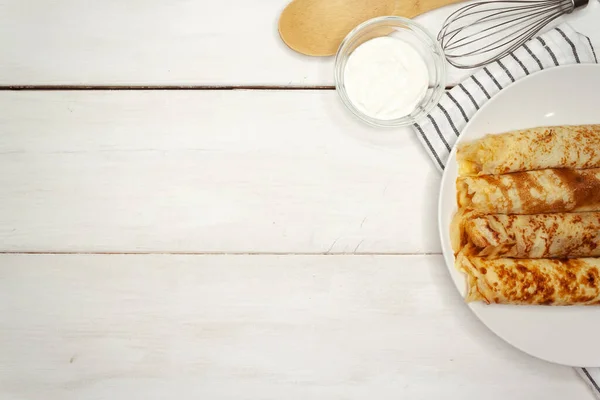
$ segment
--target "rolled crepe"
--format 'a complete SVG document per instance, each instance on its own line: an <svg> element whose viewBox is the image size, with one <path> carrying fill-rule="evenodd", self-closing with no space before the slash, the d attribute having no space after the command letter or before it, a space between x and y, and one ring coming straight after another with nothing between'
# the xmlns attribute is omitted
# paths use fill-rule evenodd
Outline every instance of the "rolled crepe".
<svg viewBox="0 0 600 400"><path fill-rule="evenodd" d="M570 258L600 256L600 212L590 212L586 213L521 215L487 215L470 217L468 216L453 228L460 230L452 235L460 237L452 241L455 253L461 250L467 255L495 258L499 257L520 258Z"/></svg>
<svg viewBox="0 0 600 400"><path fill-rule="evenodd" d="M600 167L600 125L574 125L568 126L540 127L492 135L488 135L481 139L460 145L457 150L457 161L460 176L492 174L496 174L552 168L593 168Z"/></svg>
<svg viewBox="0 0 600 400"><path fill-rule="evenodd" d="M476 257L469 257L459 253L456 262L456 267L467 274L467 294L465 298L467 302L482 301L489 303L528 305L600 305L600 259L594 258L560 259L543 259L521 260L507 258L491 259Z"/></svg>
<svg viewBox="0 0 600 400"><path fill-rule="evenodd" d="M459 177L456 182L457 188L457 202L459 207L466 208L488 214L528 214L582 211L600 211L600 168L584 170L553 169L523 172L501 175L490 175L467 177Z"/></svg>

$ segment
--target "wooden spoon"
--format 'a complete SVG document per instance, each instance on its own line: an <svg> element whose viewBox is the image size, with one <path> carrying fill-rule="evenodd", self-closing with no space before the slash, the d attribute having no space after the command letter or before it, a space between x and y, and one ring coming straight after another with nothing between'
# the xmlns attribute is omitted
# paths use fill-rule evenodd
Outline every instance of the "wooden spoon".
<svg viewBox="0 0 600 400"><path fill-rule="evenodd" d="M359 24L374 17L390 15L412 18L428 11L466 0L294 0L283 11L279 20L279 32L282 39L289 47L298 52L313 56L327 56L335 54L341 42L348 33Z"/></svg>

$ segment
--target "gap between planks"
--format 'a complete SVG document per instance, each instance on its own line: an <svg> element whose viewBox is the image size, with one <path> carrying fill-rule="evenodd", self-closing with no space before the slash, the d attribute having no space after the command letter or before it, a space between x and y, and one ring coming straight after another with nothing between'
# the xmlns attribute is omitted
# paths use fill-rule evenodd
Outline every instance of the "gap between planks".
<svg viewBox="0 0 600 400"><path fill-rule="evenodd" d="M225 91L246 90L269 91L295 90L302 91L329 91L335 90L335 86L293 86L273 85L269 86L265 85L244 85L222 86L200 85L102 85L0 85L0 91L162 91L174 91L178 90L191 91ZM450 89L454 86L447 86L446 90Z"/></svg>
<svg viewBox="0 0 600 400"><path fill-rule="evenodd" d="M317 253L319 252L187 252L151 251L142 251L138 252L132 251L117 252L103 251L10 251L0 251L0 255L199 255L246 256L350 256L441 256L442 252L425 252L421 253L417 252L395 253L367 252L354 253L352 252L337 252L333 253L325 252Z"/></svg>
<svg viewBox="0 0 600 400"><path fill-rule="evenodd" d="M147 91L194 90L199 91L203 90L212 91L245 90L256 90L267 91L272 90L276 91L285 90L317 90L334 90L335 86L281 86L249 85L218 86L204 85L121 85L36 85L0 85L0 91Z"/></svg>

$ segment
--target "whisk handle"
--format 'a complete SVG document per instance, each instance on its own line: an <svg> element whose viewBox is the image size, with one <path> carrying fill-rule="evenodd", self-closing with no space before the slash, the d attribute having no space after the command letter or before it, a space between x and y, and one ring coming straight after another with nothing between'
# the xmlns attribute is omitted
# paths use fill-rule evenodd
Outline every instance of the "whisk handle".
<svg viewBox="0 0 600 400"><path fill-rule="evenodd" d="M589 1L590 0L572 0L573 4L573 9L569 12L571 12L576 9L587 5Z"/></svg>

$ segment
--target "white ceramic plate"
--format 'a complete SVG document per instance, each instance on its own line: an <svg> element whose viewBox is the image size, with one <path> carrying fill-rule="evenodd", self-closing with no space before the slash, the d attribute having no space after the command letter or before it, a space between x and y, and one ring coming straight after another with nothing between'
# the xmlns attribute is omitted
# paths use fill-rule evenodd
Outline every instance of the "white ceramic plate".
<svg viewBox="0 0 600 400"><path fill-rule="evenodd" d="M600 65L574 65L554 68L532 75L517 82L505 89L482 107L465 128L457 142L467 141L479 138L488 133L498 133L516 129L547 125L600 123ZM490 330L515 347L533 356L556 363L584 367L600 367L600 306L578 307L488 305L470 302L469 306L477 316ZM456 201L455 181L457 177L456 146L451 154L442 180L439 204L439 226L444 256L451 275L460 293L464 296L466 289L465 275L454 268L454 258L450 243L449 230L451 219L457 208Z"/></svg>

